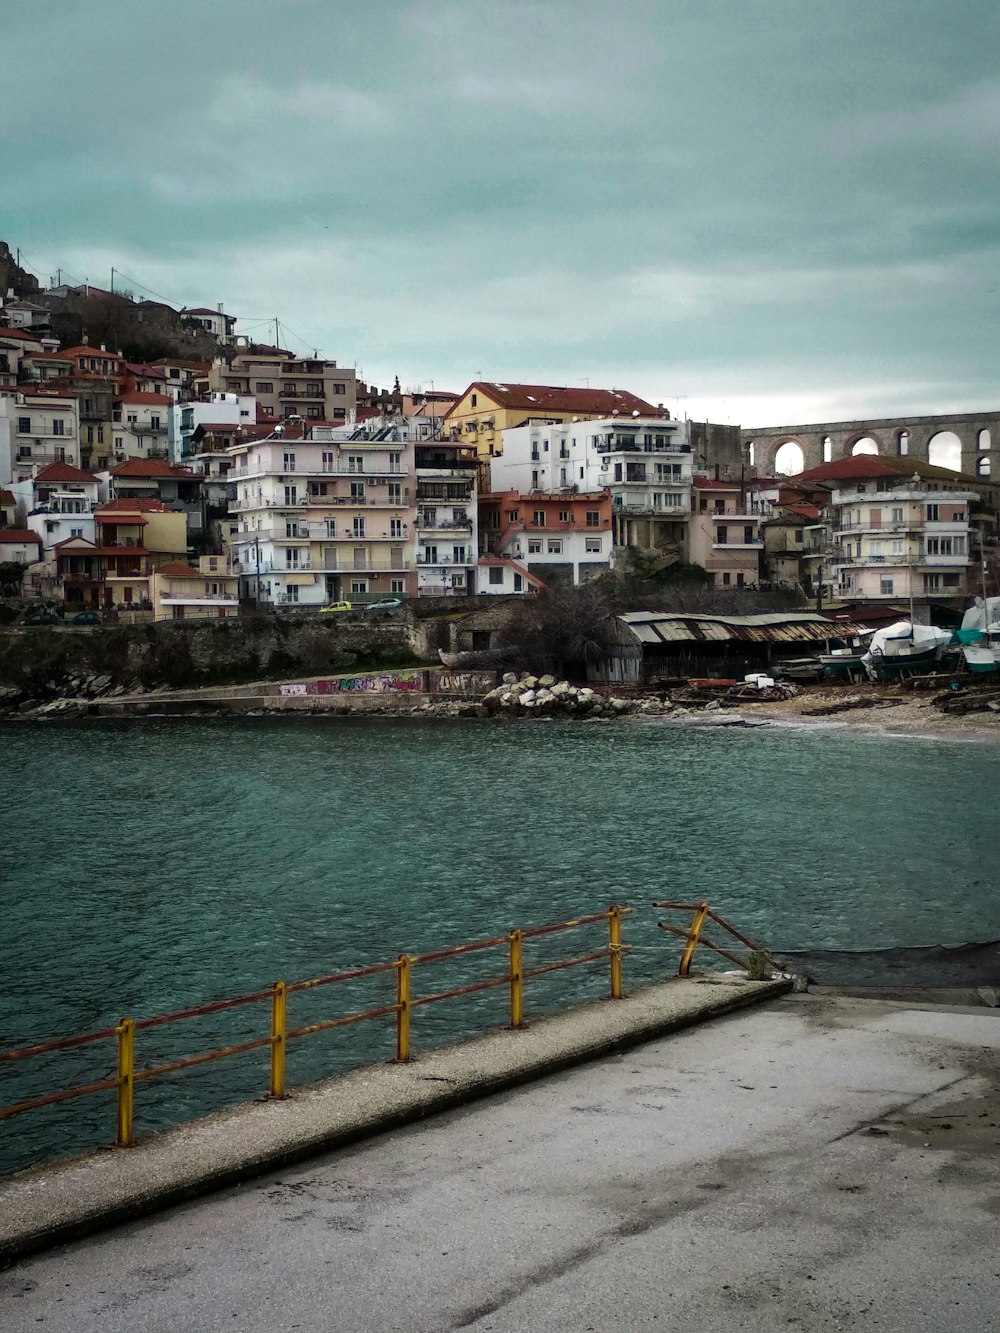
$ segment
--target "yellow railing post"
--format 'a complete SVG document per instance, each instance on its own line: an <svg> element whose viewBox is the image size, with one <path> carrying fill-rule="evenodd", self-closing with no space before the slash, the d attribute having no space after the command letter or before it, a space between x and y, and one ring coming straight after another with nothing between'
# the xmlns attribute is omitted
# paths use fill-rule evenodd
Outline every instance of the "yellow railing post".
<svg viewBox="0 0 1000 1333"><path fill-rule="evenodd" d="M134 1043L135 1023L131 1018L123 1018L117 1027L118 1049L118 1068L117 1123L116 1146L131 1146L133 1141L134 1105Z"/></svg>
<svg viewBox="0 0 1000 1333"><path fill-rule="evenodd" d="M410 1007L411 957L406 953L399 955L397 966L397 1040L396 1061L401 1062L410 1061Z"/></svg>
<svg viewBox="0 0 1000 1333"><path fill-rule="evenodd" d="M692 924L682 954L678 970L678 975L684 977L688 976L693 955L699 940L709 908L709 903L703 900L699 904L692 920Z"/></svg>
<svg viewBox="0 0 1000 1333"><path fill-rule="evenodd" d="M617 905L612 905L608 912L609 928L610 988L611 999L623 999L622 955L621 944L621 908Z"/></svg>
<svg viewBox="0 0 1000 1333"><path fill-rule="evenodd" d="M510 1015L511 1027L516 1029L523 1027L523 997L522 934L521 930L515 929L509 932L510 966Z"/></svg>
<svg viewBox="0 0 1000 1333"><path fill-rule="evenodd" d="M287 1006L287 990L285 982L277 981L273 985L272 1000L270 1098L279 1099L285 1096Z"/></svg>

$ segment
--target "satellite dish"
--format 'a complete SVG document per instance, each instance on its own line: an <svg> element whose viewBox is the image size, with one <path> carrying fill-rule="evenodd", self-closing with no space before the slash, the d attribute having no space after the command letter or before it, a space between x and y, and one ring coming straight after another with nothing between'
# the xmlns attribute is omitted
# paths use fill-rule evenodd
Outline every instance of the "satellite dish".
<svg viewBox="0 0 1000 1333"><path fill-rule="evenodd" d="M633 410L632 415L633 418L637 418L641 415L640 414L638 410Z"/></svg>

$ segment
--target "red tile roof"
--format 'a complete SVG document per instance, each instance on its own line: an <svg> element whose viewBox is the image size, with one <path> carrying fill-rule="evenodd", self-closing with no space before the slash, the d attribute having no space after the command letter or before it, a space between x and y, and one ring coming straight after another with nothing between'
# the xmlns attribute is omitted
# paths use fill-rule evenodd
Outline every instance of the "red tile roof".
<svg viewBox="0 0 1000 1333"><path fill-rule="evenodd" d="M113 352L103 351L98 347L87 344L83 344L72 347L60 349L60 356L64 358L77 359L85 356L89 356L117 361L124 361L124 358Z"/></svg>
<svg viewBox="0 0 1000 1333"><path fill-rule="evenodd" d="M6 489L0 488L0 504L7 506L15 505L15 498L12 492Z"/></svg>
<svg viewBox="0 0 1000 1333"><path fill-rule="evenodd" d="M182 316L187 315L201 315L218 316L224 319L227 317L224 313L216 309L204 308L187 308L180 312ZM227 316L231 319L236 318L232 316Z"/></svg>
<svg viewBox="0 0 1000 1333"><path fill-rule="evenodd" d="M26 542L41 544L41 539L35 532L25 529L0 529L0 543L9 544L20 544Z"/></svg>
<svg viewBox="0 0 1000 1333"><path fill-rule="evenodd" d="M161 459L135 458L126 461L111 470L111 475L117 478L134 478L167 479L171 478L186 479L194 478L195 474L189 469L173 464Z"/></svg>
<svg viewBox="0 0 1000 1333"><path fill-rule="evenodd" d="M692 481L693 488L701 490L706 489L715 489L731 491L741 489L740 483L736 481L728 481L718 480L700 477L695 476Z"/></svg>
<svg viewBox="0 0 1000 1333"><path fill-rule="evenodd" d="M63 462L53 462L41 469L35 478L35 482L92 482L96 480L93 475Z"/></svg>
<svg viewBox="0 0 1000 1333"><path fill-rule="evenodd" d="M814 521L818 520L820 516L820 510L818 506L810 504L803 503L801 504L788 504L780 507L792 514Z"/></svg>
<svg viewBox="0 0 1000 1333"><path fill-rule="evenodd" d="M118 395L118 401L125 404L158 406L166 408L170 406L172 402L169 396L153 392L133 391Z"/></svg>
<svg viewBox="0 0 1000 1333"><path fill-rule="evenodd" d="M75 399L77 395L69 389L52 388L40 383L38 387L33 387L23 384L18 386L18 391L23 397L44 398L49 399L53 398L70 399Z"/></svg>
<svg viewBox="0 0 1000 1333"><path fill-rule="evenodd" d="M7 338L18 339L37 342L41 342L41 337L37 332L33 332L27 329L11 327L0 327L0 338Z"/></svg>
<svg viewBox="0 0 1000 1333"><path fill-rule="evenodd" d="M97 515L120 513L167 513L174 512L161 502L150 498L127 498L119 497L105 503L96 511Z"/></svg>
<svg viewBox="0 0 1000 1333"><path fill-rule="evenodd" d="M180 577L192 577L199 578L203 577L199 570L187 564L179 562L174 562L160 567L155 572L158 574Z"/></svg>
<svg viewBox="0 0 1000 1333"><path fill-rule="evenodd" d="M597 389L542 385L475 382L465 391L464 397L475 389L505 409L520 409L538 415L544 415L546 411L574 413L587 416L631 415L634 411L643 416L657 416L660 412L655 406L628 391L612 389ZM454 411L453 406L444 416L446 421ZM476 410L489 412L488 406Z"/></svg>

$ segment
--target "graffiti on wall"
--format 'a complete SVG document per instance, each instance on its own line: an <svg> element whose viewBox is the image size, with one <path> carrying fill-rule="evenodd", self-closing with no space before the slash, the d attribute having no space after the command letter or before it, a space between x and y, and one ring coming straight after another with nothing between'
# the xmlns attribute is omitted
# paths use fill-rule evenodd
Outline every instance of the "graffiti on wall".
<svg viewBox="0 0 1000 1333"><path fill-rule="evenodd" d="M466 671L439 671L431 674L431 688L438 693L483 695L496 685L497 672L488 670L468 670Z"/></svg>
<svg viewBox="0 0 1000 1333"><path fill-rule="evenodd" d="M304 691L311 694L414 692L423 692L425 688L425 673L419 669L415 671L382 672L320 680L309 682Z"/></svg>

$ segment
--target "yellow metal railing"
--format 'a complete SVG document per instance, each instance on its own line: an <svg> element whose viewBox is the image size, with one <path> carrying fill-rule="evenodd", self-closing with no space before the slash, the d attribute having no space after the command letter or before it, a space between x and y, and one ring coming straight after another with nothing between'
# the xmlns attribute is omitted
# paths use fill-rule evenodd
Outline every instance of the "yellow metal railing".
<svg viewBox="0 0 1000 1333"><path fill-rule="evenodd" d="M612 905L607 911L547 925L515 930L491 938L416 955L402 954L395 960L313 979L290 983L278 981L266 989L145 1019L123 1018L117 1026L0 1053L0 1070L14 1063L107 1040L116 1042L117 1071L113 1077L52 1092L0 1108L0 1120L46 1106L112 1089L117 1091L115 1144L129 1147L134 1141L135 1086L169 1074L264 1047L270 1047L269 1096L278 1100L286 1095L288 1042L308 1036L372 1019L395 1016L395 1059L403 1063L412 1059L411 1028L414 1009L496 987L507 987L510 1028L519 1029L524 1026L524 983L546 973L606 959L609 965L609 998L623 998L621 921L634 909ZM248 1005L270 1002L270 1033L149 1067L136 1066L136 1036L146 1030ZM392 972L396 978L396 999L392 1003L289 1028L289 997L296 993ZM412 990L415 968L494 948L507 949L507 970L501 975L453 988L415 996ZM523 942L601 922L607 927L607 944L572 957L524 967Z"/></svg>
<svg viewBox="0 0 1000 1333"><path fill-rule="evenodd" d="M682 977L689 977L692 960L696 949L699 945L709 949L751 973L761 964L778 971L782 970L780 963L776 962L768 952L755 943L710 907L709 903L704 900L698 903L666 902L653 902L653 908L693 914L690 924L686 929L668 922L658 922L659 928L684 940L677 974ZM749 956L743 957L713 942L703 933L705 925L710 920L751 951Z"/></svg>

